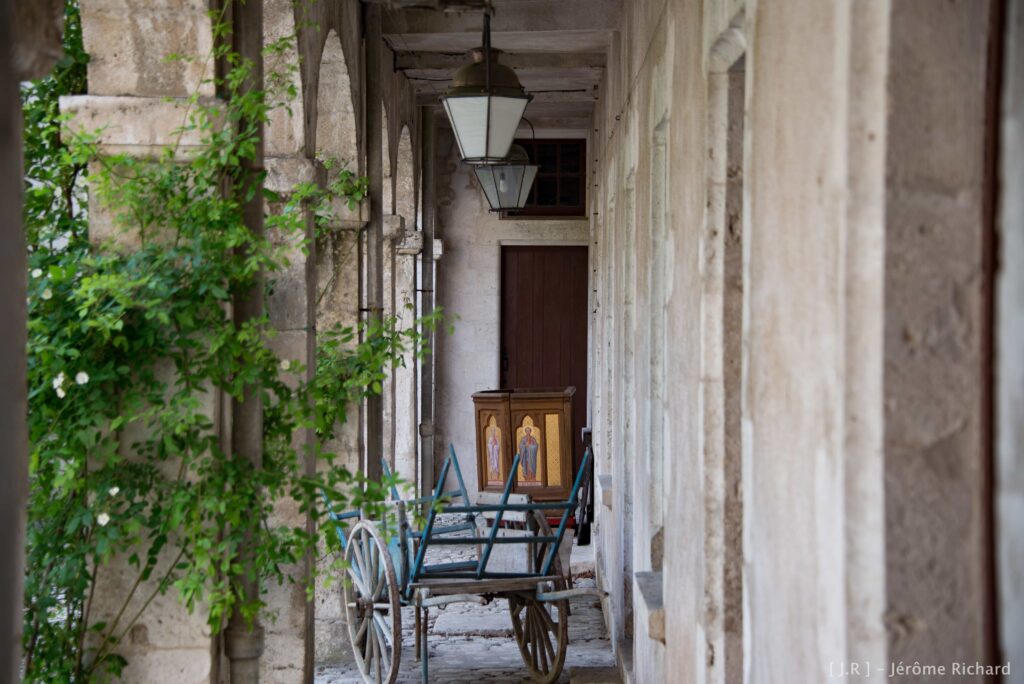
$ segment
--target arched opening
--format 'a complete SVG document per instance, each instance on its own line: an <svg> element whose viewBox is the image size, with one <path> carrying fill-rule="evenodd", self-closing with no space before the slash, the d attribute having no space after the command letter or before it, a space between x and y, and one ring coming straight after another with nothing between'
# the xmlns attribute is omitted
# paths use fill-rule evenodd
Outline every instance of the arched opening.
<svg viewBox="0 0 1024 684"><path fill-rule="evenodd" d="M347 65L338 34L332 29L327 35L321 60L316 98L316 158L329 165L356 170L358 166L358 145L355 130L356 122Z"/></svg>
<svg viewBox="0 0 1024 684"><path fill-rule="evenodd" d="M358 170L357 121L351 92L349 72L338 34L332 29L327 35L321 58L318 83L316 125L316 142L315 149L317 158L331 166L339 168L348 168L353 171Z"/></svg>
<svg viewBox="0 0 1024 684"><path fill-rule="evenodd" d="M317 325L319 334L326 334L337 326L348 327L357 324L359 315L360 271L359 238L361 208L349 209L346 201L337 201L329 224L330 230L322 231L317 248ZM350 77L340 38L332 29L327 35L322 52L318 81L315 148L316 158L326 171L321 180L329 184L344 170L359 171L357 120L350 87ZM343 458L342 465L356 467L359 443L358 421L352 420L339 433L338 442L326 445Z"/></svg>
<svg viewBox="0 0 1024 684"><path fill-rule="evenodd" d="M414 172L414 160L411 136L408 126L403 126L398 145L395 178L395 213L405 218L406 230L414 230L416 223L416 198Z"/></svg>
<svg viewBox="0 0 1024 684"><path fill-rule="evenodd" d="M335 203L328 230L321 230L317 240L316 253L316 319L318 344L334 329L358 325L360 304L360 207L353 211L343 201ZM316 159L326 170L320 181L327 183L333 182L344 168L358 174L359 166L356 107L353 101L348 67L338 34L332 29L326 37L320 62L314 118ZM321 567L315 592L314 646L316 662L338 662L347 659L343 649L348 639L339 585L329 581L332 558L326 554L318 563ZM349 420L337 429L334 438L323 445L324 450L337 455L336 466L344 466L352 472L358 470L362 439L358 408L353 406L348 412Z"/></svg>

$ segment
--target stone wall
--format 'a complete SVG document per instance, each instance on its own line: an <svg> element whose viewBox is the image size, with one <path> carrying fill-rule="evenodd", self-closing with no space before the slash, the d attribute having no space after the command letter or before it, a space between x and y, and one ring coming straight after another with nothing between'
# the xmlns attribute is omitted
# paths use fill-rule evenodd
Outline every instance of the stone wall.
<svg viewBox="0 0 1024 684"><path fill-rule="evenodd" d="M684 681L822 681L853 662L985 663L994 653L994 613L1012 633L1018 611L993 600L988 401L988 215L994 193L986 153L991 128L991 3L751 1L625 2L594 124L597 188L593 201L592 415L600 488L598 568L625 670L639 682L657 675L657 662ZM998 355L1010 380L1001 382L1001 460L996 471L1000 521L1010 520L1018 496L1012 470L1013 363ZM663 558L664 647L659 639L655 593L629 592L631 572L645 588L658 568L656 539L672 530ZM1020 581L1009 569L1019 550L1012 522L1001 544L1000 596L1013 602ZM1013 269L1003 277L1002 349L1016 340ZM664 520L640 502L665 500ZM663 346L666 384L659 386L659 341ZM1016 131L1012 115L1003 126L1011 145ZM1004 220L1012 221L1016 191L1011 191ZM663 392L664 421L651 421ZM656 338L665 300L665 340ZM668 229L658 236L662 212Z"/></svg>
<svg viewBox="0 0 1024 684"><path fill-rule="evenodd" d="M887 5L882 3L708 2L625 2L595 120L596 183L592 225L595 290L592 363L594 436L600 487L598 567L608 598L609 619L628 677L641 682L671 671L673 681L825 681L829 665L857 654L885 656L881 430L883 162ZM664 591L646 592L649 567ZM651 500L664 501L664 511L646 511ZM660 534L665 539L662 565L657 562ZM657 339L663 301L664 339ZM664 406L660 423L651 417Z"/></svg>

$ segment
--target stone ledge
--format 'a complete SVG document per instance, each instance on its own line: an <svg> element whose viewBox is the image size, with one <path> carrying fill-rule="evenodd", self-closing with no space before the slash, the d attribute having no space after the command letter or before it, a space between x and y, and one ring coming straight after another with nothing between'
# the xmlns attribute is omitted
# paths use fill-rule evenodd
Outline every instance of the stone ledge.
<svg viewBox="0 0 1024 684"><path fill-rule="evenodd" d="M635 590L634 594L637 622L643 621L647 627L648 636L664 644L665 640L665 615L663 599L663 572L637 572L634 576Z"/></svg>
<svg viewBox="0 0 1024 684"><path fill-rule="evenodd" d="M197 130L188 131L179 135L177 131L186 123L189 100L182 98L78 95L60 97L60 110L71 117L64 125L62 133L66 134L99 132L99 147L105 153L149 157L156 155L165 147L177 144L180 158L188 158L201 147L202 132ZM207 105L217 103L214 98L202 98L202 103Z"/></svg>
<svg viewBox="0 0 1024 684"><path fill-rule="evenodd" d="M422 251L424 242L422 232L418 231L406 231L397 247L398 253L402 255L414 255L418 254Z"/></svg>

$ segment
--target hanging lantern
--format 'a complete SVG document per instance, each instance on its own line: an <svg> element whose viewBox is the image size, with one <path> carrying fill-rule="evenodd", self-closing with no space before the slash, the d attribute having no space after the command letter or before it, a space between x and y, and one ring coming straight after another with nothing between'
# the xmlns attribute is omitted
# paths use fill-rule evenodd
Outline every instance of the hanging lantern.
<svg viewBox="0 0 1024 684"><path fill-rule="evenodd" d="M508 159L501 163L474 166L474 171L486 197L492 211L500 211L524 208L539 167L538 165L530 164L526 150L521 145L512 145Z"/></svg>
<svg viewBox="0 0 1024 684"><path fill-rule="evenodd" d="M500 163L506 157L526 107L532 98L524 90L513 69L497 62L499 51L490 48L490 15L484 13L483 47L472 50L473 63L465 66L456 73L451 89L441 99L452 125L463 161L473 164Z"/></svg>

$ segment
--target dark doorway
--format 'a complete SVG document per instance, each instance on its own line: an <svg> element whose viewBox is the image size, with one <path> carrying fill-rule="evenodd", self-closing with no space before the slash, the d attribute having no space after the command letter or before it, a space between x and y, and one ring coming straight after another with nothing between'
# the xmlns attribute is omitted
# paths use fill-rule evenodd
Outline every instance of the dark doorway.
<svg viewBox="0 0 1024 684"><path fill-rule="evenodd" d="M530 388L574 386L576 390L573 405L573 474L583 453L580 430L585 424L587 393L587 315L588 251L586 246L503 246L501 256L501 319L500 376L502 388Z"/></svg>

